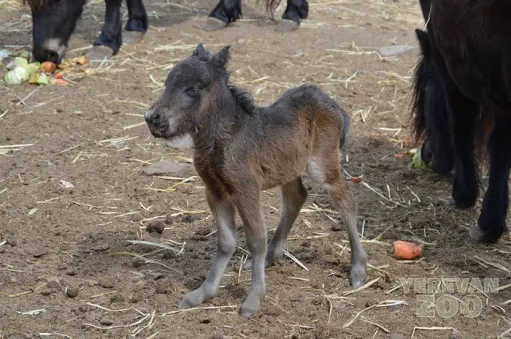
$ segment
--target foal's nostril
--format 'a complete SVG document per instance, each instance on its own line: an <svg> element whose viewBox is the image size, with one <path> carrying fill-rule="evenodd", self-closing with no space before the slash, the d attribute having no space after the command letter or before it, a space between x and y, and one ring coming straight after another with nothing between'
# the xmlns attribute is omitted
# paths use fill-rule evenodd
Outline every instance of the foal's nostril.
<svg viewBox="0 0 511 339"><path fill-rule="evenodd" d="M144 113L144 117L147 123L151 125L158 126L161 122L161 118L162 120L160 113L150 110Z"/></svg>
<svg viewBox="0 0 511 339"><path fill-rule="evenodd" d="M152 120L153 124L159 124L161 120L161 117L159 113L155 112L152 117Z"/></svg>

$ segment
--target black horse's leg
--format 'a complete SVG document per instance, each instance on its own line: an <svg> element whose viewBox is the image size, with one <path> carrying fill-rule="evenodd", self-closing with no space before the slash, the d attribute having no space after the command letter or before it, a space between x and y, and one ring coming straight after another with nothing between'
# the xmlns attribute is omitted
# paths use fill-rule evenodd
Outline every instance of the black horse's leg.
<svg viewBox="0 0 511 339"><path fill-rule="evenodd" d="M450 78L445 86L446 92L445 91L450 113L450 126L452 133L452 141L455 155L454 164L455 171L452 192L452 197L457 208L470 208L475 204L478 193L478 168L476 163L475 150L476 124L477 116L480 106L475 102L463 95Z"/></svg>
<svg viewBox="0 0 511 339"><path fill-rule="evenodd" d="M123 42L127 44L136 43L142 39L148 28L148 20L146 11L142 0L126 0L127 4L129 18L125 28L126 31L123 37Z"/></svg>
<svg viewBox="0 0 511 339"><path fill-rule="evenodd" d="M90 60L102 60L116 54L119 50L122 44L122 34L121 9L122 0L105 0L106 5L105 20L100 36L96 40L93 45L96 46L87 55Z"/></svg>
<svg viewBox="0 0 511 339"><path fill-rule="evenodd" d="M241 4L241 0L219 0L219 2L217 5L209 15L206 25L204 26L204 30L209 31L217 30L222 28L226 26L230 23L234 22L242 16Z"/></svg>
<svg viewBox="0 0 511 339"><path fill-rule="evenodd" d="M280 32L286 32L293 31L298 29L301 21L307 19L308 15L308 4L307 0L287 0L287 6L282 18L282 20L277 26L276 30Z"/></svg>
<svg viewBox="0 0 511 339"><path fill-rule="evenodd" d="M477 117L480 110L480 105L463 94L448 71L447 66L438 48L436 41L434 29L431 29L431 21L428 25L428 35L430 38L431 54L434 60L435 72L442 86L444 98L447 105L447 109L449 113L449 128L451 133L453 150L455 155L454 160L454 178L452 188L452 197L457 208L470 208L475 204L478 193L478 170L475 153L475 143L477 128Z"/></svg>
<svg viewBox="0 0 511 339"><path fill-rule="evenodd" d="M492 132L489 139L490 168L489 171L489 185L483 201L481 213L478 220L478 226L474 228L470 231L470 235L473 240L480 242L496 242L500 237L506 228L505 221L509 202L508 181L511 164L511 150L508 148L511 140L511 121L501 118L497 118Z"/></svg>

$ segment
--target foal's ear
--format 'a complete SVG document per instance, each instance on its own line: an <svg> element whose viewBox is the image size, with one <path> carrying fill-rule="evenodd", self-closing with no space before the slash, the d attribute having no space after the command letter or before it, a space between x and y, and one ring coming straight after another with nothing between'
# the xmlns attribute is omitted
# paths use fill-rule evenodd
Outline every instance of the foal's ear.
<svg viewBox="0 0 511 339"><path fill-rule="evenodd" d="M230 54L230 45L227 45L221 50L211 58L211 60L214 64L216 66L225 68L229 60Z"/></svg>
<svg viewBox="0 0 511 339"><path fill-rule="evenodd" d="M192 56L194 56L198 57L201 61L205 61L209 60L210 56L210 54L204 47L202 43L199 43L194 51L193 50Z"/></svg>

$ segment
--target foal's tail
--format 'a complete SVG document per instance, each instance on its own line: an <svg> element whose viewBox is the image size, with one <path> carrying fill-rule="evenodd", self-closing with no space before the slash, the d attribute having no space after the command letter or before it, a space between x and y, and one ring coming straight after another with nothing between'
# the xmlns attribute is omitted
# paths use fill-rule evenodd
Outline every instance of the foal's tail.
<svg viewBox="0 0 511 339"><path fill-rule="evenodd" d="M341 107L342 125L342 131L340 139L339 148L340 149L342 149L346 142L347 137L349 132L350 124L350 119L347 113Z"/></svg>

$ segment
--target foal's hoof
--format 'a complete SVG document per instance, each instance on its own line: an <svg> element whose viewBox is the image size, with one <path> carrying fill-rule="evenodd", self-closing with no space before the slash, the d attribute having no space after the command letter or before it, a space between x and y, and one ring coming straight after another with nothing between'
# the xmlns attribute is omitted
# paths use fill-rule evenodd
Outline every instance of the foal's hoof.
<svg viewBox="0 0 511 339"><path fill-rule="evenodd" d="M201 289L197 289L185 295L179 304L179 308L182 309L186 309L196 307L200 305L205 301L206 297L204 293L203 293Z"/></svg>
<svg viewBox="0 0 511 339"><path fill-rule="evenodd" d="M254 298L255 299L250 300L248 299L243 303L240 309L240 315L246 318L249 318L260 310L260 301Z"/></svg>
<svg viewBox="0 0 511 339"><path fill-rule="evenodd" d="M480 227L476 225L471 230L470 228L469 234L471 239L476 242L483 243L496 243L499 239L501 235L500 233L497 237L497 235L492 235L486 234L482 231Z"/></svg>
<svg viewBox="0 0 511 339"><path fill-rule="evenodd" d="M203 28L206 31L213 31L221 29L227 26L227 23L217 18L213 17L208 17L206 23Z"/></svg>
<svg viewBox="0 0 511 339"><path fill-rule="evenodd" d="M94 46L86 55L88 59L88 60L97 62L99 61L103 61L106 59L110 58L113 54L113 50L105 46Z"/></svg>
<svg viewBox="0 0 511 339"><path fill-rule="evenodd" d="M144 33L143 32L133 31L124 31L122 39L123 43L128 44L135 44L139 42L143 39L144 35Z"/></svg>
<svg viewBox="0 0 511 339"><path fill-rule="evenodd" d="M366 281L366 270L364 266L360 265L361 266L353 266L350 273L350 280L353 287L356 288L360 287L364 285Z"/></svg>
<svg viewBox="0 0 511 339"><path fill-rule="evenodd" d="M284 19L280 22L279 22L275 30L275 31L280 32L290 32L295 31L299 28L299 24L292 20L288 19Z"/></svg>

